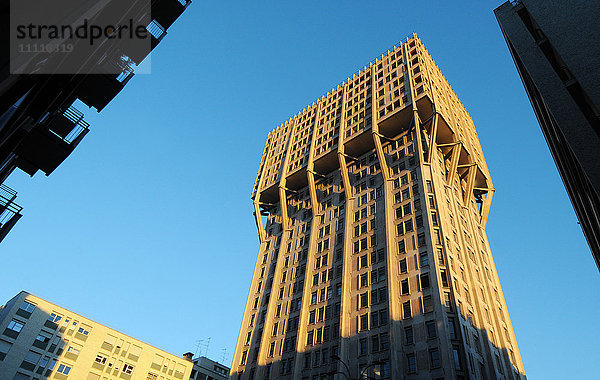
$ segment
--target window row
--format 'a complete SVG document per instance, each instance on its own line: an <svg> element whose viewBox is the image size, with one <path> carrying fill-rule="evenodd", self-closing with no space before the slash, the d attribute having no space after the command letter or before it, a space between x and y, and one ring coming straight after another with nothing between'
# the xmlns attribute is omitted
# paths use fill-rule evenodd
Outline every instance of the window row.
<svg viewBox="0 0 600 380"><path fill-rule="evenodd" d="M317 273L313 274L313 279L312 286L316 286L320 283L322 284L327 282L333 278L334 273L334 269L332 268L327 269L329 270L325 270L319 273Z"/></svg>
<svg viewBox="0 0 600 380"><path fill-rule="evenodd" d="M385 281L387 274L387 269L384 267L380 267L382 268L375 269L369 272L362 273L357 275L357 289L360 289L369 285L369 284L374 284ZM372 281L369 282L369 273Z"/></svg>
<svg viewBox="0 0 600 380"><path fill-rule="evenodd" d="M319 344L325 342L327 342L331 339L335 339L339 338L339 325L340 324L336 323L332 326L324 326L317 328L309 330L307 334L307 338L306 345L311 346Z"/></svg>
<svg viewBox="0 0 600 380"><path fill-rule="evenodd" d="M412 318L415 305L413 304L415 301L418 303L417 308L420 312L425 314L433 312L434 308L432 296L430 294L425 296L417 298L419 299L405 301L402 305L403 317L405 319Z"/></svg>
<svg viewBox="0 0 600 380"><path fill-rule="evenodd" d="M375 334L370 337L370 339L364 338L359 339L358 350L358 356L366 355L370 353L378 353L389 349L389 334L386 332L379 334ZM370 351L369 348L369 339L370 341Z"/></svg>
<svg viewBox="0 0 600 380"><path fill-rule="evenodd" d="M414 290L418 292L427 289L431 287L429 272L425 272L427 273L422 273L416 276L414 282L416 285ZM400 293L403 295L410 295L410 283L409 278L401 280L400 287Z"/></svg>
<svg viewBox="0 0 600 380"><path fill-rule="evenodd" d="M373 311L370 313L363 314L356 317L357 331L360 332L368 331L370 329L378 328L378 327L387 325L389 321L388 309L384 307L384 309Z"/></svg>

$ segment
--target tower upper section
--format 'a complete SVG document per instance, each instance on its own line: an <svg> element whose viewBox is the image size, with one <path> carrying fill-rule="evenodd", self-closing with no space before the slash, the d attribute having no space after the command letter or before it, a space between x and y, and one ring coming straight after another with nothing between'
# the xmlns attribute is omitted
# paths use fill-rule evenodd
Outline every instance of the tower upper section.
<svg viewBox="0 0 600 380"><path fill-rule="evenodd" d="M274 203L278 201L280 187L295 190L307 185L306 172L310 163L316 173L325 174L337 169L340 141L344 146L343 152L352 156L361 154L372 148L373 123L383 139L392 138L402 133L413 117L413 105L417 106L419 119L431 144L437 144L442 151L450 151L459 146L455 152L458 156L457 169L459 173L475 166L473 191L480 193L493 189L489 173L471 117L417 36L413 36L389 50L269 133L252 194L255 203Z"/></svg>

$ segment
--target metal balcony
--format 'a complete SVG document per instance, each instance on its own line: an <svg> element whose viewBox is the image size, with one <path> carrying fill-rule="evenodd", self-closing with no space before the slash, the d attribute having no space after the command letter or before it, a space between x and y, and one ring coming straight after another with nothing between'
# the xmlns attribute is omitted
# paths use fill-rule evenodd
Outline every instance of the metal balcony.
<svg viewBox="0 0 600 380"><path fill-rule="evenodd" d="M167 34L165 27L156 20L154 18L146 27L147 30L150 36L150 42L143 40L139 40L123 41L121 47L122 51L134 62L138 65L148 56Z"/></svg>
<svg viewBox="0 0 600 380"><path fill-rule="evenodd" d="M42 170L47 176L51 173L68 157L83 138L89 131L89 124L83 120L83 114L72 105L66 110L45 118L37 125L32 130L19 145L15 151L18 157L17 162L17 166L32 176L38 170Z"/></svg>
<svg viewBox="0 0 600 380"><path fill-rule="evenodd" d="M69 108L51 122L48 127L49 131L56 135L68 144L76 146L89 130L89 123L83 120L84 116L82 112L71 105Z"/></svg>
<svg viewBox="0 0 600 380"><path fill-rule="evenodd" d="M20 219L22 215L21 213L22 207L14 203L17 195L16 191L2 184L0 187L0 243L16 223Z"/></svg>
<svg viewBox="0 0 600 380"><path fill-rule="evenodd" d="M150 43L143 40L122 40L114 51L122 52L121 57L111 57L105 56L98 65L105 65L110 68L104 72L117 72L113 70L116 66L122 69L122 74L117 75L105 74L88 75L79 89L78 97L87 105L100 111L118 94L133 75L133 65L139 65L161 41L167 35L167 30L191 3L191 0L154 0L151 6L151 20L146 27L150 35Z"/></svg>
<svg viewBox="0 0 600 380"><path fill-rule="evenodd" d="M114 59L107 59L102 64L107 66L106 72L119 72L119 74L91 74L87 76L77 90L77 96L81 101L90 107L94 107L99 112L122 90L127 83L134 75L134 69L133 71L134 61L129 56L123 55Z"/></svg>
<svg viewBox="0 0 600 380"><path fill-rule="evenodd" d="M152 19L147 28L151 37L150 48L142 41L128 41L127 46L124 46L124 50L129 57L137 64L141 63L153 49L157 46L167 33L167 30L185 10L191 2L191 0L157 0L152 3L151 14Z"/></svg>
<svg viewBox="0 0 600 380"><path fill-rule="evenodd" d="M157 0L152 3L151 14L152 18L158 22L164 29L168 29L174 22L185 10L191 2L191 0Z"/></svg>

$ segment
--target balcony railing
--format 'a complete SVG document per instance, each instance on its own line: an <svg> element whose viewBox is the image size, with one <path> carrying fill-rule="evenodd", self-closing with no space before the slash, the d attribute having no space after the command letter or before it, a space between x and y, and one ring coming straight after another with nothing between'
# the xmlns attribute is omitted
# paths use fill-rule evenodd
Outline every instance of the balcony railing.
<svg viewBox="0 0 600 380"><path fill-rule="evenodd" d="M126 55L121 55L118 60L114 65L118 67L121 72L115 79L120 83L126 83L134 75L135 67L135 62L131 58Z"/></svg>
<svg viewBox="0 0 600 380"><path fill-rule="evenodd" d="M152 2L152 18L166 30L167 30L186 9L190 4L192 0L156 0Z"/></svg>
<svg viewBox="0 0 600 380"><path fill-rule="evenodd" d="M21 216L22 207L14 203L17 195L16 191L3 184L0 187L0 242L5 237L10 230L20 218Z"/></svg>
<svg viewBox="0 0 600 380"><path fill-rule="evenodd" d="M83 113L78 110L75 107L71 106L65 110L59 110L51 115L45 116L25 137L15 149L15 154L19 157L15 165L30 175L36 174L37 170L41 170L47 175L53 172L73 151L89 131L89 124L83 120Z"/></svg>
<svg viewBox="0 0 600 380"><path fill-rule="evenodd" d="M79 86L77 90L77 98L90 107L93 107L100 111L118 94L135 74L134 70L135 64L128 54L118 53L114 51L110 51L105 54L99 63L106 74L98 74L88 75L85 79Z"/></svg>
<svg viewBox="0 0 600 380"><path fill-rule="evenodd" d="M152 20L146 28L151 35L159 42L162 40L167 33L164 27L157 22L156 20Z"/></svg>
<svg viewBox="0 0 600 380"><path fill-rule="evenodd" d="M68 144L71 144L79 138L82 134L86 134L89 130L90 124L83 120L84 116L83 113L73 106L71 106L62 114L66 119L73 123L73 128L66 136L62 136L54 131L51 131L55 134Z"/></svg>

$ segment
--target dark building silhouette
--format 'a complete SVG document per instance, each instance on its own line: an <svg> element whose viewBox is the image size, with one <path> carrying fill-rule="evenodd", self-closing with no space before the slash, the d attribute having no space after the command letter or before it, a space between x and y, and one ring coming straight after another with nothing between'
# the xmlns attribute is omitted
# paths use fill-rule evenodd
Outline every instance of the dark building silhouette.
<svg viewBox="0 0 600 380"><path fill-rule="evenodd" d="M100 112L123 88L133 76L135 65L140 64L165 36L168 29L190 4L191 0L118 0L96 1L85 0L76 3L75 9L61 10L69 16L61 22L74 27L80 25L84 17L88 22L102 24L110 21L125 24L131 19L145 26L149 36L143 41L121 40L102 37L89 47L82 40L72 45L74 52L67 60L62 55L41 52L29 55L27 62L16 75L13 69L17 56L11 46L9 22L15 14L14 2L4 1L0 6L2 17L2 33L4 53L0 59L0 184L17 168L33 176L38 170L49 175L66 159L89 131L89 124L85 121L81 112L72 105L77 99ZM0 241L21 216L21 208L13 203L17 193L1 184L0 192Z"/></svg>
<svg viewBox="0 0 600 380"><path fill-rule="evenodd" d="M197 357L192 359L192 353L188 353L187 355L194 364L190 376L189 380L227 380L230 368L216 361L210 359L204 356Z"/></svg>
<svg viewBox="0 0 600 380"><path fill-rule="evenodd" d="M581 0L566 1L552 0L538 1L524 0L505 3L496 9L495 13L538 120L596 262L600 269L600 45L600 8L598 2Z"/></svg>

